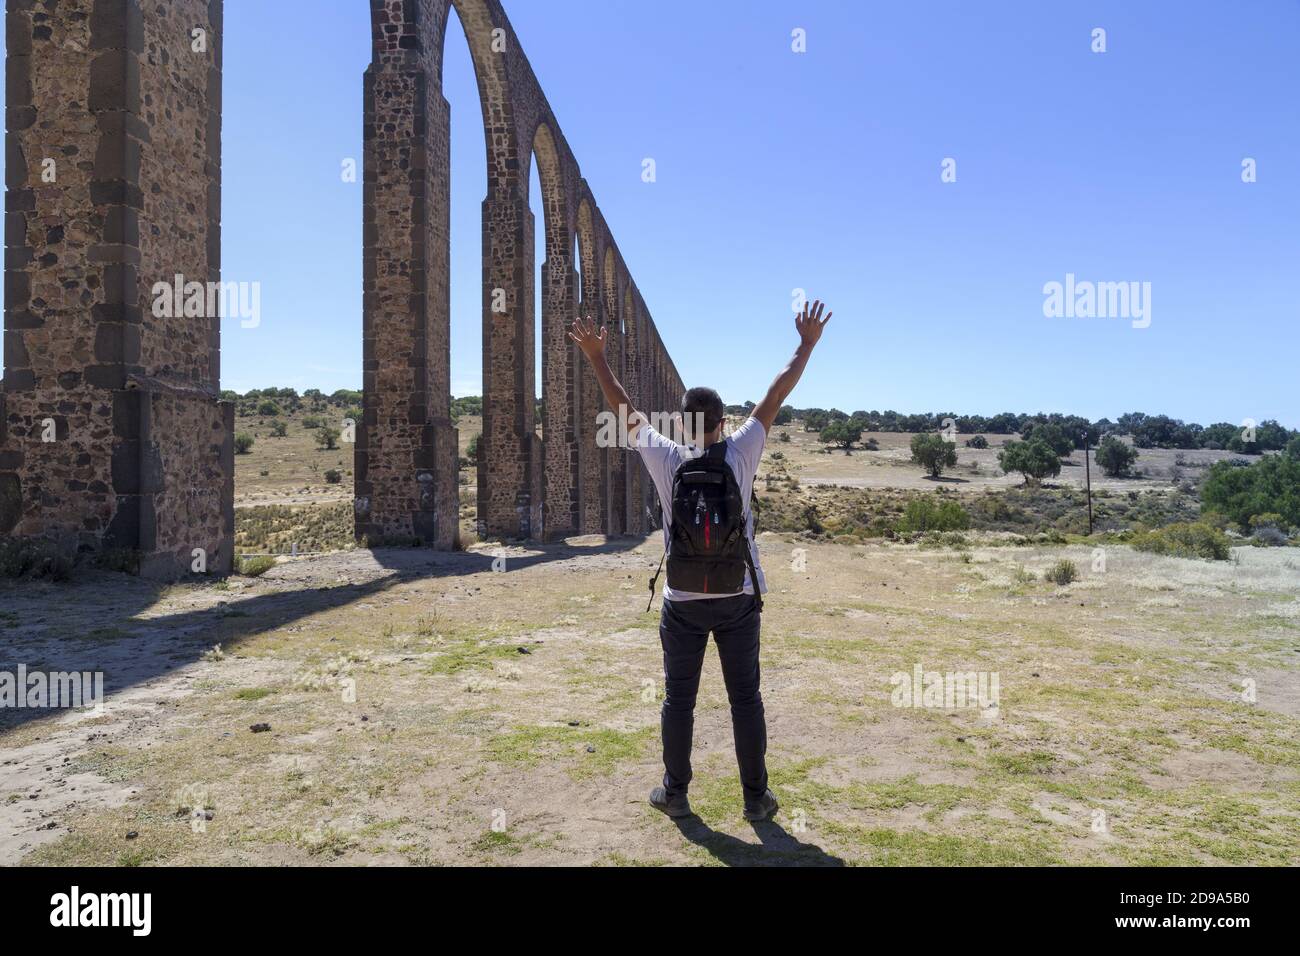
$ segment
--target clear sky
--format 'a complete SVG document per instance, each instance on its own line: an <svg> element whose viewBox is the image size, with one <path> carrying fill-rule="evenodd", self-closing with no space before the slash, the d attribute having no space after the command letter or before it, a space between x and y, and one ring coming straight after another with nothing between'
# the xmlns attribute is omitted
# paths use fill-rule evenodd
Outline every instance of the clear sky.
<svg viewBox="0 0 1300 956"><path fill-rule="evenodd" d="M713 384L728 402L756 401L793 348L792 289L825 299L836 314L792 404L920 412L1064 411L1098 418L1138 410L1202 422L1275 418L1300 426L1300 3L1287 0L1249 2L867 2L837 0L504 0L504 5L686 384ZM369 55L368 3L361 0L226 0L224 131L224 278L262 282L262 324L256 330L225 323L223 387L360 387L361 185L340 180L342 159L361 156L362 77ZM453 393L481 391L480 210L487 183L477 93L464 36L455 22L448 34L445 92L453 109ZM1045 318L1043 286L1073 273L1078 281L1150 283L1150 326L1138 329L1128 318ZM644 158L657 162L657 182L641 181ZM1256 160L1257 182L1241 182L1245 158ZM956 183L941 182L942 162L956 160ZM794 29L806 30L807 53L792 52ZM1106 30L1106 53L1091 51L1097 27Z"/></svg>

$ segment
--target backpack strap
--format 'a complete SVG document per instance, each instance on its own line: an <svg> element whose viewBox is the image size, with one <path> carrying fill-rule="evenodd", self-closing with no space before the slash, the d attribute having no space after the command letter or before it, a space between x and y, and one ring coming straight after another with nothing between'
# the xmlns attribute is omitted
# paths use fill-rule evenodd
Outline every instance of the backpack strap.
<svg viewBox="0 0 1300 956"><path fill-rule="evenodd" d="M753 561L751 552L749 539L746 537L744 550L745 554L745 561L753 584L756 607L761 615L763 608L763 601L759 582Z"/></svg>
<svg viewBox="0 0 1300 956"><path fill-rule="evenodd" d="M755 602L758 610L761 614L763 608L763 602L759 582L754 564L750 547L751 543L744 530L744 522L742 521L739 532L744 539L744 557L753 586ZM725 441L720 441L708 447L705 454L714 461L724 463L727 446ZM752 490L751 492L750 510L752 514Z"/></svg>
<svg viewBox="0 0 1300 956"><path fill-rule="evenodd" d="M649 581L649 588L650 596L647 605L646 611L649 612L653 603L653 599L655 595L655 587L657 579L663 567L664 562L669 548L666 547L664 553L661 557L660 563L655 573Z"/></svg>

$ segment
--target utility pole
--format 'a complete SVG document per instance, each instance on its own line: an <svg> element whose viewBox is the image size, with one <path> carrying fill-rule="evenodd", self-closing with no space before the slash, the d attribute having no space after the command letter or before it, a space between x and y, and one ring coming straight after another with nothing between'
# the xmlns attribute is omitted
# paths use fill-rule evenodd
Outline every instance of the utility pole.
<svg viewBox="0 0 1300 956"><path fill-rule="evenodd" d="M1087 498L1089 529L1089 536L1093 535L1093 512L1091 494L1090 467L1090 443L1088 431L1085 429L1083 433L1084 443Z"/></svg>

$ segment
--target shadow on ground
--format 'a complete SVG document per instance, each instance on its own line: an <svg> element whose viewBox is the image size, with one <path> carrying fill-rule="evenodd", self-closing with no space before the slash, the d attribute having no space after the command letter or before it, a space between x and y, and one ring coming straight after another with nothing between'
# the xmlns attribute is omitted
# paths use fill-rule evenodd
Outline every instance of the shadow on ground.
<svg viewBox="0 0 1300 956"><path fill-rule="evenodd" d="M0 601L6 609L0 623L0 672L16 674L19 663L29 672L103 672L106 703L124 691L192 664L218 643L224 652L236 651L243 641L311 616L380 595L399 584L425 579L494 572L494 551L440 552L417 548L386 548L343 552L280 564L257 584L276 589L243 598L233 592L226 601L203 589L195 596L210 603L188 610L156 616L147 613L164 597L165 586L114 572L88 571L63 584L26 581L0 585ZM504 573L516 573L538 565L580 557L624 552L644 544L643 537L618 537L591 543L533 544L512 548ZM0 708L0 732L65 713L58 709Z"/></svg>
<svg viewBox="0 0 1300 956"><path fill-rule="evenodd" d="M713 829L697 816L692 816L673 820L683 837L706 850L716 859L727 866L811 866L836 867L846 865L842 859L828 854L816 845L800 841L778 824L770 820L750 824L761 842L758 846Z"/></svg>

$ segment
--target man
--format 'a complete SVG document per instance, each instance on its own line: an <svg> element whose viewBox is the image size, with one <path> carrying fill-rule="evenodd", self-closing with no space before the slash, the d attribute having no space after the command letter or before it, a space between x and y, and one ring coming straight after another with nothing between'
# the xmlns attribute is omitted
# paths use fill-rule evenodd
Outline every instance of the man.
<svg viewBox="0 0 1300 956"><path fill-rule="evenodd" d="M768 434L783 403L798 382L830 316L816 300L794 318L800 341L794 355L744 424L723 441L724 406L716 390L694 387L683 396L681 410L687 446L659 434L633 405L604 358L605 330L576 319L570 334L590 363L609 406L623 416L632 445L640 453L659 495L665 519L665 546L669 553L669 575L663 590L660 635L664 655L665 693L661 722L665 776L649 797L651 805L673 818L691 815L687 792L692 776L690 757L695 703L708 636L714 634L730 704L735 747L743 790L745 819L756 822L770 818L779 809L765 770L766 728L760 689L759 645L761 597L766 588L753 539L752 485ZM694 515L681 504L692 480L699 482L690 501L701 509L705 542L728 501L740 504L744 515L728 514L728 521L743 522L743 540L733 534L744 560L692 553L692 536L673 524L673 515ZM691 582L698 590L673 587L675 559L678 582Z"/></svg>

